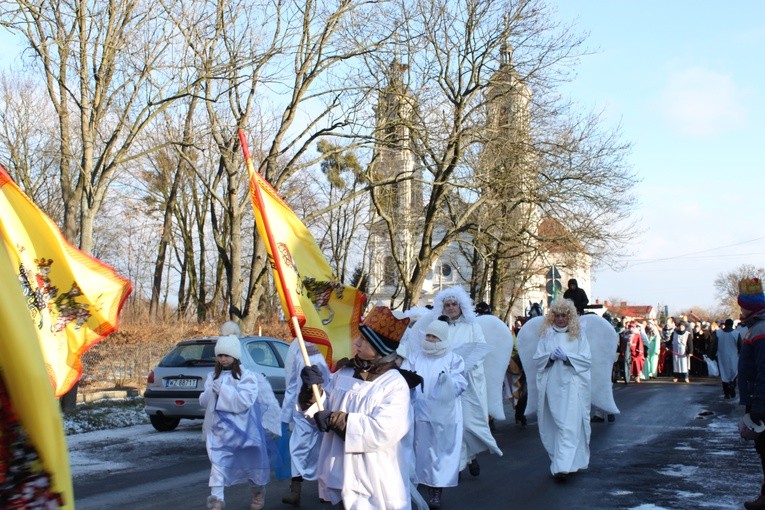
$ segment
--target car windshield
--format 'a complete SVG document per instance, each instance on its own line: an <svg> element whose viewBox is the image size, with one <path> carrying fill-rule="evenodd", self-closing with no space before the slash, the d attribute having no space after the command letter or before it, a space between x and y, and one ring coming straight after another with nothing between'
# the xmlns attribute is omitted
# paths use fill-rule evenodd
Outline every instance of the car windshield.
<svg viewBox="0 0 765 510"><path fill-rule="evenodd" d="M176 367L199 366L214 366L216 361L215 352L215 343L191 343L178 345L169 353L163 358L159 365L161 367Z"/></svg>
<svg viewBox="0 0 765 510"><path fill-rule="evenodd" d="M249 342L246 347L251 357L258 365L272 367L279 367L279 361L271 348L267 342L259 341L255 341L253 342Z"/></svg>

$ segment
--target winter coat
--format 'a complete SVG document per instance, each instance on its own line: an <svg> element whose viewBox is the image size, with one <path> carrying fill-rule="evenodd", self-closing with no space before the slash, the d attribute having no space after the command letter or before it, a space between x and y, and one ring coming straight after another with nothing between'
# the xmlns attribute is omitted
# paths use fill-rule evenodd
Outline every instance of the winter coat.
<svg viewBox="0 0 765 510"><path fill-rule="evenodd" d="M753 317L748 322L752 323L749 328L743 340L738 369L740 402L751 414L752 419L756 421L765 419L765 311L761 311Z"/></svg>

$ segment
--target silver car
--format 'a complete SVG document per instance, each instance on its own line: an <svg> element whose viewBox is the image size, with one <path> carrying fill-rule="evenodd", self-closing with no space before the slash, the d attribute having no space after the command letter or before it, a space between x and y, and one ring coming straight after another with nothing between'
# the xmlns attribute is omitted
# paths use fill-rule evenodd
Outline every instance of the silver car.
<svg viewBox="0 0 765 510"><path fill-rule="evenodd" d="M214 351L217 337L207 337L181 341L172 349L148 375L144 398L145 410L154 428L162 432L175 430L181 419L204 419L205 410L199 405L199 396L204 388L204 382L208 373L214 369L216 358ZM242 352L241 363L247 369L264 374L269 381L277 398L281 403L285 389L285 370L284 365L289 344L276 338L256 336L241 337Z"/></svg>

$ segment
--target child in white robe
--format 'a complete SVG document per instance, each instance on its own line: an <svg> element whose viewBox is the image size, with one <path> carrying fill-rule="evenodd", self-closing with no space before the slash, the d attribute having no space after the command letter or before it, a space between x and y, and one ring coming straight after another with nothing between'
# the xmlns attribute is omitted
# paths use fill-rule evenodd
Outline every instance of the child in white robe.
<svg viewBox="0 0 765 510"><path fill-rule="evenodd" d="M271 478L265 431L262 425L263 416L257 401L259 386L263 382L256 374L240 366L241 346L239 338L233 335L219 337L215 347L216 361L215 370L208 375L203 392L200 396L200 404L206 411L203 428L208 455L212 465L209 481L211 493L207 500L207 508L213 510L225 509L224 496L224 487L249 482L252 491L251 510L262 510L265 503L265 486Z"/></svg>
<svg viewBox="0 0 765 510"><path fill-rule="evenodd" d="M301 492L303 480L316 480L319 449L321 444L322 434L315 426L312 419L307 418L300 410L297 404L297 397L302 384L300 377L301 370L306 366L299 348L299 343L296 338L290 345L285 364L287 377L285 394L282 405L282 422L290 424L292 429L289 441L291 472L292 477L288 493L282 498L282 502L289 505L299 507L301 502ZM325 380L330 380L330 373L325 359L315 344L306 341L305 346L311 364L319 367Z"/></svg>
<svg viewBox="0 0 765 510"><path fill-rule="evenodd" d="M463 430L461 396L468 384L464 374L464 361L459 355L453 352L449 340L449 324L442 320L435 320L428 325L425 331L425 338L419 350L403 362L402 368L414 371L424 379L423 389L416 388L414 392L414 434L415 482L426 486L428 507L432 509L441 508L442 488L457 486Z"/></svg>

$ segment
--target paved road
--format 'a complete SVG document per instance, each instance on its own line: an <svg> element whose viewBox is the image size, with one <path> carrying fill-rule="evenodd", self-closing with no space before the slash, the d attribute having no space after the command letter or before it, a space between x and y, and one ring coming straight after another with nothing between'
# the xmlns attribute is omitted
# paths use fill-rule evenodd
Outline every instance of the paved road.
<svg viewBox="0 0 765 510"><path fill-rule="evenodd" d="M459 487L445 490L443 509L641 509L737 509L758 490L761 479L759 461L751 445L737 437L736 423L742 409L734 402L723 399L719 380L695 380L691 384L675 383L662 379L654 382L615 386L615 399L622 412L613 423L593 423L591 468L562 484L554 482L549 474L549 461L539 439L534 420L524 429L511 422L499 422L495 435L505 456L481 456L481 475L475 478L465 473ZM146 425L107 433L81 434L70 439L77 509L205 509L209 468L198 422L190 422L171 433L159 434ZM286 480L276 480L268 485L266 510L290 508L280 502L288 484ZM227 489L227 510L249 509L247 487L239 486ZM304 483L303 510L332 508L319 502L315 482Z"/></svg>

